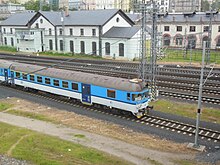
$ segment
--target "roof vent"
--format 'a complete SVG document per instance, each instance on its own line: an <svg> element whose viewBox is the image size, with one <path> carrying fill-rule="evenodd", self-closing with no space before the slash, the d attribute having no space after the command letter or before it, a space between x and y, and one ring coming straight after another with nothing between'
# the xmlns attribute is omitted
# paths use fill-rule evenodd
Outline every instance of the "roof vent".
<svg viewBox="0 0 220 165"><path fill-rule="evenodd" d="M135 78L135 79L128 80L132 83L138 83L142 82L142 79Z"/></svg>

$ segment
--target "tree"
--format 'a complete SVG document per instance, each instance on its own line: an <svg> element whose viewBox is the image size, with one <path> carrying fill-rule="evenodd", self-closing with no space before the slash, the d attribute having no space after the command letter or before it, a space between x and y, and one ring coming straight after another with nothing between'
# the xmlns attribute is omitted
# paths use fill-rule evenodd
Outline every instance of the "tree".
<svg viewBox="0 0 220 165"><path fill-rule="evenodd" d="M215 0L212 4L212 9L214 10L218 10L219 12L220 6L220 0Z"/></svg>
<svg viewBox="0 0 220 165"><path fill-rule="evenodd" d="M202 0L201 9L201 11L209 11L210 5L208 1L206 0Z"/></svg>
<svg viewBox="0 0 220 165"><path fill-rule="evenodd" d="M24 4L24 5L26 9L26 10L30 10L39 11L40 9L40 1L38 0L34 1L36 0L31 0L27 2ZM42 10L45 11L56 10L59 8L52 6L49 5L51 4L45 3L45 1L41 1L42 5Z"/></svg>

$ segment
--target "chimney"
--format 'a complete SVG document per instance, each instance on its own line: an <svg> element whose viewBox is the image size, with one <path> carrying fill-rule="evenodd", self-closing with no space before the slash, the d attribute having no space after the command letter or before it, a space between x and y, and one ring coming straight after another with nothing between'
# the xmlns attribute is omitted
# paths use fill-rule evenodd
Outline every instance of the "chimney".
<svg viewBox="0 0 220 165"><path fill-rule="evenodd" d="M67 6L65 8L65 17L68 17L69 15L69 10Z"/></svg>

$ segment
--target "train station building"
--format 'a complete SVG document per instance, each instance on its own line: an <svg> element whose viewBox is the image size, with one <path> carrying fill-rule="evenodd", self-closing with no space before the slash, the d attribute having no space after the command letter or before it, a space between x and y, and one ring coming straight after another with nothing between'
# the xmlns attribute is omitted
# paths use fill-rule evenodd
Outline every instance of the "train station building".
<svg viewBox="0 0 220 165"><path fill-rule="evenodd" d="M36 13L20 13L13 15L1 23L2 41L3 45L16 47L18 51L34 52L53 51L51 52L75 53L81 54L98 55L107 58L111 58L128 60L132 60L139 57L139 53L140 27L135 24L123 11L116 9L111 9L109 10L97 10L54 12L44 11L40 11Z"/></svg>

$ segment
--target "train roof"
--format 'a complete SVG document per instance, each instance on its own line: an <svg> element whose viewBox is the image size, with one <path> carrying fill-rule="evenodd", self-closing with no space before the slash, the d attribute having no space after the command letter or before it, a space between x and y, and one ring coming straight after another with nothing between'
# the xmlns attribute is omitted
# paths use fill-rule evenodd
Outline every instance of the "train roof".
<svg viewBox="0 0 220 165"><path fill-rule="evenodd" d="M62 69L50 68L45 67L36 65L28 64L21 63L3 60L0 60L0 67L7 68L11 67L11 70L18 71L30 74L35 74L66 80L70 80L76 82L80 82L88 84L92 84L98 86L120 90L132 92L138 92L143 90L145 86L145 83L141 81L136 80L132 80L107 76L100 75L87 73L83 72L66 70Z"/></svg>

